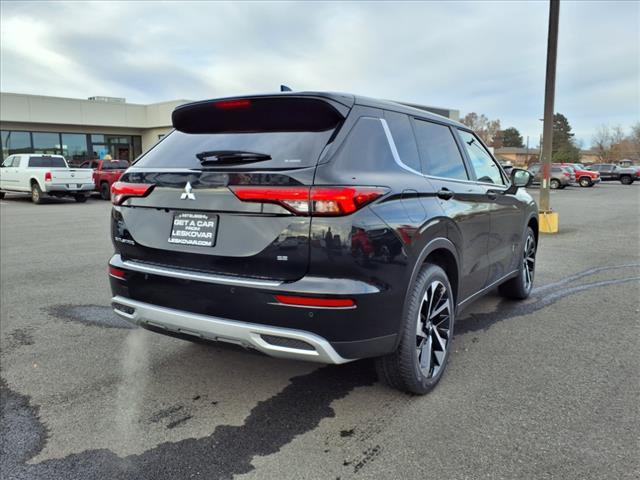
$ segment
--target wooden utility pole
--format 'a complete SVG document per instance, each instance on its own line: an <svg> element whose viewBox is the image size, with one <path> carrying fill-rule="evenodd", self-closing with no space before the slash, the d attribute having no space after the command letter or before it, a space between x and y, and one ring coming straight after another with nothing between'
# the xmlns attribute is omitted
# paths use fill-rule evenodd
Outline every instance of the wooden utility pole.
<svg viewBox="0 0 640 480"><path fill-rule="evenodd" d="M547 54L546 75L544 110L543 139L542 158L543 178L540 195L540 203L539 207L541 213L546 213L551 211L549 193L550 173L552 158L553 123L557 48L559 13L560 0L550 0Z"/></svg>

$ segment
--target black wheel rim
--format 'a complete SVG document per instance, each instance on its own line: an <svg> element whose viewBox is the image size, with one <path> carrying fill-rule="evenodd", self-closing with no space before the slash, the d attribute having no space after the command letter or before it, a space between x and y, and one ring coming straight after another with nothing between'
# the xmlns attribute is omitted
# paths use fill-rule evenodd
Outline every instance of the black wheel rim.
<svg viewBox="0 0 640 480"><path fill-rule="evenodd" d="M535 264L536 246L535 239L532 235L528 235L525 243L523 259L523 280L525 288L527 291L531 288L533 281L535 270Z"/></svg>
<svg viewBox="0 0 640 480"><path fill-rule="evenodd" d="M449 291L441 281L433 281L426 289L420 308L417 321L417 343L416 348L419 367L423 375L428 378L436 377L444 365L447 351L450 341L452 314L452 306Z"/></svg>

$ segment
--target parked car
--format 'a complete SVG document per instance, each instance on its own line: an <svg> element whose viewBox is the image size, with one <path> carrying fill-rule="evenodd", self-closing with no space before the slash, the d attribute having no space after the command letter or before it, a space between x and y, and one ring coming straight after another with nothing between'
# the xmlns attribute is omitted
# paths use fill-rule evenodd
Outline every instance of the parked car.
<svg viewBox="0 0 640 480"><path fill-rule="evenodd" d="M591 170L599 173L602 181L619 181L623 184L628 185L632 184L635 180L640 180L640 171L633 167L623 167L613 164L594 164L589 167Z"/></svg>
<svg viewBox="0 0 640 480"><path fill-rule="evenodd" d="M254 348L273 356L337 364L374 356L380 377L395 388L423 395L441 379L450 354L456 315L472 301L497 286L505 297L523 299L530 295L534 275L538 228L537 205L524 187L531 178L527 171L514 169L508 178L478 136L461 123L397 103L348 95L315 92L278 94L196 102L175 108L172 117L175 130L137 160L112 187L112 234L115 252L108 265L115 313L148 329L168 335L228 342ZM281 245L293 236L297 242Z"/></svg>
<svg viewBox="0 0 640 480"><path fill-rule="evenodd" d="M594 171L590 171L585 168L580 164L566 163L562 163L558 164L554 164L554 165L568 168L572 170L575 176L576 182L582 187L591 187L601 181L599 173Z"/></svg>
<svg viewBox="0 0 640 480"><path fill-rule="evenodd" d="M125 160L118 160L104 159L102 160L93 160L83 163L80 167L93 169L93 178L95 185L95 190L99 192L102 199L106 200L110 200L110 192L112 184L115 183L129 166L129 162Z"/></svg>
<svg viewBox="0 0 640 480"><path fill-rule="evenodd" d="M46 195L55 197L72 196L78 202L85 202L89 192L95 189L91 169L69 168L65 158L59 155L29 154L14 154L5 159L0 170L0 198L4 198L5 192L30 194L33 202L37 204L41 203Z"/></svg>
<svg viewBox="0 0 640 480"><path fill-rule="evenodd" d="M569 170L568 168L555 165L550 166L550 189L563 189L575 181L575 175L572 170ZM542 164L533 164L529 166L528 170L533 176L532 184L541 184L542 180Z"/></svg>

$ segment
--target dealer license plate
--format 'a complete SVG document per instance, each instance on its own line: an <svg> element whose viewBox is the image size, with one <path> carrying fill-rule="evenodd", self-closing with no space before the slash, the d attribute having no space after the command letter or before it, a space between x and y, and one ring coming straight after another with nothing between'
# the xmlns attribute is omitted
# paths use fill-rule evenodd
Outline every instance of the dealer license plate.
<svg viewBox="0 0 640 480"><path fill-rule="evenodd" d="M215 245L218 221L218 215L213 215L202 213L180 212L174 214L170 236L168 240L169 243L197 246L210 247Z"/></svg>

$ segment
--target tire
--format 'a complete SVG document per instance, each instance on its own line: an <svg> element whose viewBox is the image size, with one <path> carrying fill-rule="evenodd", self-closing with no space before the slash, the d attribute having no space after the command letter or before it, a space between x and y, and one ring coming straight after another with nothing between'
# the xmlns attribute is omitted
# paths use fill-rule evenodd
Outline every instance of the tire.
<svg viewBox="0 0 640 480"><path fill-rule="evenodd" d="M75 194L74 197L75 201L79 203L85 203L87 200L87 196L83 194Z"/></svg>
<svg viewBox="0 0 640 480"><path fill-rule="evenodd" d="M582 187L590 187L593 185L591 179L587 177L581 177L579 181L579 185Z"/></svg>
<svg viewBox="0 0 640 480"><path fill-rule="evenodd" d="M555 179L551 179L550 182L550 188L555 190L561 188L561 184L560 184L559 180Z"/></svg>
<svg viewBox="0 0 640 480"><path fill-rule="evenodd" d="M393 388L413 394L424 395L433 389L444 374L451 349L455 316L455 308L453 294L449 280L443 269L434 264L425 264L420 271L410 291L400 331L400 341L396 351L388 355L376 359L376 369L380 380ZM428 320L427 316L433 316L432 320ZM418 321L422 327L418 329ZM431 301L435 298L435 304Z"/></svg>
<svg viewBox="0 0 640 480"><path fill-rule="evenodd" d="M31 198L33 203L36 204L42 204L43 202L43 195L38 183L34 182L32 185L31 190Z"/></svg>
<svg viewBox="0 0 640 480"><path fill-rule="evenodd" d="M528 298L531 292L535 274L535 261L537 246L534 231L529 227L527 227L524 238L521 258L517 276L500 285L498 289L501 295L507 298L521 300Z"/></svg>
<svg viewBox="0 0 640 480"><path fill-rule="evenodd" d="M631 176L625 175L620 177L620 182L624 185L631 185L633 182L633 178L632 180Z"/></svg>
<svg viewBox="0 0 640 480"><path fill-rule="evenodd" d="M103 182L100 186L100 197L104 200L110 200L111 197L109 184L107 182Z"/></svg>
<svg viewBox="0 0 640 480"><path fill-rule="evenodd" d="M5 195L5 192L0 192L0 199L4 199Z"/></svg>

